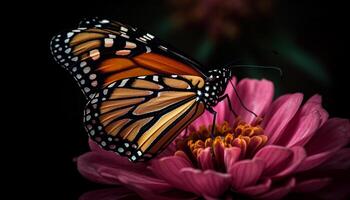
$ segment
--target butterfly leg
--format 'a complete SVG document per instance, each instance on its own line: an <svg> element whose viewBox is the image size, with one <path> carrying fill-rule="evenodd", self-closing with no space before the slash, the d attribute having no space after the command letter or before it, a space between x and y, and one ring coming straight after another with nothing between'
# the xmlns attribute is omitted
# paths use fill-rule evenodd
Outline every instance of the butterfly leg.
<svg viewBox="0 0 350 200"><path fill-rule="evenodd" d="M229 94L225 94L225 95L219 98L218 100L219 102L222 101L226 99L228 103L230 111L231 111L234 116L235 117L239 116L237 114L232 107L231 101L228 95Z"/></svg>
<svg viewBox="0 0 350 200"><path fill-rule="evenodd" d="M212 138L215 138L214 132L216 123L216 118L217 112L211 108L207 110L209 111L209 112L213 114L213 121L211 130L211 134Z"/></svg>
<svg viewBox="0 0 350 200"><path fill-rule="evenodd" d="M257 114L252 111L246 107L244 103L241 99L236 88L232 82L231 80L229 81L234 90L235 93L242 107L250 113L254 115L256 117L258 117Z"/></svg>

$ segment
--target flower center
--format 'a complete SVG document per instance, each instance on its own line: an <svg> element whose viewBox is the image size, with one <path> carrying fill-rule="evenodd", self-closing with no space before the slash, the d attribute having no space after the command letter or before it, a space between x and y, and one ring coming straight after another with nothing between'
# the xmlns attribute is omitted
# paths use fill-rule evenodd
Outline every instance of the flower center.
<svg viewBox="0 0 350 200"><path fill-rule="evenodd" d="M261 120L254 124L249 124L237 118L231 127L227 121L219 125L216 125L214 129L214 133L211 133L211 129L212 125L206 126L202 126L197 130L191 127L190 133L186 138L176 140L177 149L182 151L186 153L189 158L196 164L197 158L201 151L207 148L210 148L211 156L217 159L213 160L221 160L217 157L222 157L223 150L226 148L237 147L241 149L241 153L239 159L248 159L253 157L256 152L266 144L268 137L264 135L264 131L260 124Z"/></svg>

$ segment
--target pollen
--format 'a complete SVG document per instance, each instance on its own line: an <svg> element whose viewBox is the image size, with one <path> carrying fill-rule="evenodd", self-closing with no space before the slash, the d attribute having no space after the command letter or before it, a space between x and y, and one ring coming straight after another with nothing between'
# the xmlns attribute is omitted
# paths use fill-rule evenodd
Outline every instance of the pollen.
<svg viewBox="0 0 350 200"><path fill-rule="evenodd" d="M224 148L237 147L241 149L240 159L248 159L253 157L255 153L265 145L268 139L268 137L264 134L264 130L260 125L259 121L254 124L250 124L246 123L238 118L234 122L231 126L227 121L214 127L214 133L211 133L212 125L206 126L202 126L197 130L192 128L190 134L186 138L177 140L176 142L177 146L177 150L180 150L186 153L189 158L194 162L196 162L197 158L201 151L209 147L213 158L220 156L220 152L217 151L218 147L220 146Z"/></svg>

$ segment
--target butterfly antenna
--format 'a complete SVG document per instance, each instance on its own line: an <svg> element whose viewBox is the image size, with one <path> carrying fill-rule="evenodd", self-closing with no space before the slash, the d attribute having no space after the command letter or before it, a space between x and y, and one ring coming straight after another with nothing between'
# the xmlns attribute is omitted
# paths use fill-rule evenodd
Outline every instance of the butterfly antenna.
<svg viewBox="0 0 350 200"><path fill-rule="evenodd" d="M231 80L229 81L234 90L235 93L242 107L250 113L254 115L256 117L258 117L257 114L252 111L246 107L242 100L241 99L236 88L232 82Z"/></svg>
<svg viewBox="0 0 350 200"><path fill-rule="evenodd" d="M275 70L279 72L281 78L283 76L283 72L281 68L280 67L272 66L268 66L252 65L232 65L234 66L229 66L229 68L253 68L257 69L255 68L260 69L270 69Z"/></svg>

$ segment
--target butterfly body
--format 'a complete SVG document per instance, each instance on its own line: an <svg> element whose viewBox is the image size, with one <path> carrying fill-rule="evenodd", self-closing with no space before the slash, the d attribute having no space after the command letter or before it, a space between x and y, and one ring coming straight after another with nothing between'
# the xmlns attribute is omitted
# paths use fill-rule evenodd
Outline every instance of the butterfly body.
<svg viewBox="0 0 350 200"><path fill-rule="evenodd" d="M228 68L224 67L220 69L215 69L208 72L209 74L207 79L205 83L205 86L199 93L203 100L205 104L207 109L209 109L214 106L217 105L219 98L223 95L229 80L232 76L232 71Z"/></svg>
<svg viewBox="0 0 350 200"><path fill-rule="evenodd" d="M203 113L205 109L213 111L212 107L218 103L232 74L230 68L223 68L205 72L200 64L185 56L149 33L137 29L117 22L93 18L81 22L79 28L58 35L53 38L51 44L51 50L55 60L59 63L74 77L88 101L84 114L84 121L85 127L91 139L107 150L113 151L123 156L127 156L132 161L142 161L150 159L160 153L178 134Z"/></svg>

